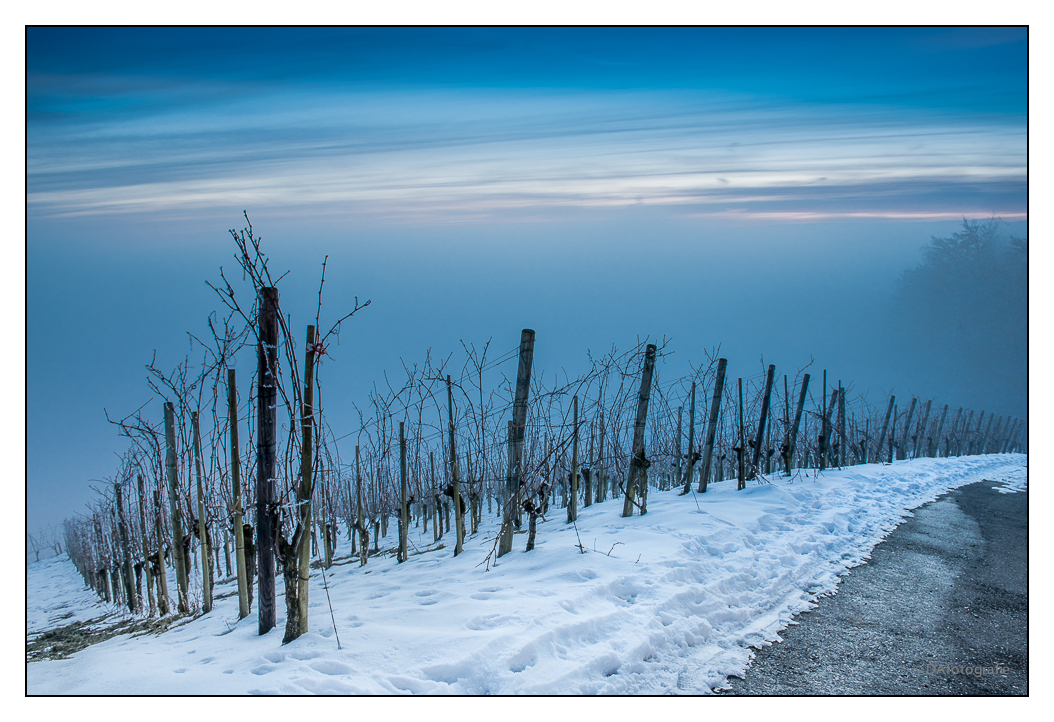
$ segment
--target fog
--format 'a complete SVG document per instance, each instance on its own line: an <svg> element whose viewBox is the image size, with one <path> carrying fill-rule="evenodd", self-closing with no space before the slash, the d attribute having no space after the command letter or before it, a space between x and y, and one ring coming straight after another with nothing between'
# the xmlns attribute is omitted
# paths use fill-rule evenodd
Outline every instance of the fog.
<svg viewBox="0 0 1054 722"><path fill-rule="evenodd" d="M229 229L242 227L247 210L275 271L296 338L314 318L322 260L329 256L320 324L326 328L358 300L372 303L349 321L322 364L327 416L336 436L352 432L368 391L431 353L460 369L464 343L512 349L523 327L536 330L536 369L574 375L586 369L587 353L629 348L645 337L669 340L659 370L672 380L719 348L732 377L753 378L769 363L792 376L807 364L879 404L890 393L1020 416L1028 411L1020 383L983 384L992 367L962 360L993 353L942 334L908 333L893 302L898 276L917 265L931 236L946 237L966 218L1002 217L1007 235L1027 236L1027 32L1020 28L941 28L429 29L31 28L27 33L27 516L30 530L83 511L93 481L113 474L125 445L102 412L121 417L143 406L146 417L160 420L160 405L145 382L147 363L171 370L191 352L188 334L208 335L207 318L223 308L205 281L219 282L219 268L236 271ZM1000 372L1009 380L1025 376L1020 332L1002 345ZM246 386L254 360L236 361Z"/></svg>
<svg viewBox="0 0 1054 722"><path fill-rule="evenodd" d="M365 409L369 390L403 376L402 366L453 355L450 367L458 372L465 361L461 341L480 347L491 339L493 357L517 345L522 327L536 330L536 372L579 374L588 368L587 353L628 348L644 337L670 339L660 369L667 379L683 375L717 348L729 361L729 376L756 377L769 362L792 379L806 364L881 404L889 393L1023 417L1026 407L1022 396L993 398L945 346L915 342L909 353L890 336L889 314L898 275L922 260L921 248L932 235L949 236L959 224L875 221L745 225L717 224L645 208L570 213L549 221L371 228L305 220L271 219L265 211L250 216L277 273L290 271L278 286L297 337L314 320L322 260L328 255L321 324L325 329L358 300L372 302L347 323L322 366L328 420L336 436L354 431L359 423L352 402ZM146 364L170 371L191 352L187 333L208 338L207 316L224 308L205 280L219 283L219 266L236 279L235 247L224 226L245 225L234 213L226 224L85 219L41 224L41 242L29 247L29 423L29 502L40 522L56 523L90 498L89 480L111 475L126 444L102 415L125 416L149 401L145 416L160 418L160 402L146 385ZM244 396L256 361L251 349L237 361ZM59 494L66 503L49 514L43 506ZM1025 378L1026 367L1007 370Z"/></svg>

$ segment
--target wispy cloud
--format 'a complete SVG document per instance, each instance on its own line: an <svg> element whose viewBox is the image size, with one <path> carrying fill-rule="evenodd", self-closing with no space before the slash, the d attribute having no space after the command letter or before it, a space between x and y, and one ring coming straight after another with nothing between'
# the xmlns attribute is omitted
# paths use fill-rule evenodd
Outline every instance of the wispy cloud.
<svg viewBox="0 0 1054 722"><path fill-rule="evenodd" d="M497 212L510 208L647 204L746 207L753 213L829 214L880 213L958 215L963 192L989 212L1024 213L1024 196L1009 200L1027 180L1026 130L1022 122L998 117L961 117L875 106L787 104L728 94L639 92L588 93L463 90L430 91L257 94L103 124L29 128L29 213L63 215L201 210L236 207L310 207L328 213L420 214Z"/></svg>

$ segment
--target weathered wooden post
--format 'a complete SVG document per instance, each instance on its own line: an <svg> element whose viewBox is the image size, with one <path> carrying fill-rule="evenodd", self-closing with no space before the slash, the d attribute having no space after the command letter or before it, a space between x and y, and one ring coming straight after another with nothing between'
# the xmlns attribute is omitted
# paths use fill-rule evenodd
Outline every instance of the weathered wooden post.
<svg viewBox="0 0 1054 722"><path fill-rule="evenodd" d="M724 390L724 384L727 365L727 359L719 358L715 380L715 384L709 416L698 488L699 493L705 493L706 491L711 472L717 424L720 413L721 402Z"/></svg>
<svg viewBox="0 0 1054 722"><path fill-rule="evenodd" d="M604 411L601 407L599 417L599 423L600 427L599 432L598 455L594 463L593 469L596 480L596 499L597 503L605 502L607 490L603 463L604 459L604 442L605 438L604 415Z"/></svg>
<svg viewBox="0 0 1054 722"><path fill-rule="evenodd" d="M905 420L900 443L897 452L897 460L905 460L907 457L907 445L910 432L910 425L916 405L917 399L913 397Z"/></svg>
<svg viewBox="0 0 1054 722"><path fill-rule="evenodd" d="M643 365L641 386L638 396L637 412L634 427L634 433L625 494L623 513L623 518L632 516L635 502L637 480L642 477L649 463L644 456L644 442L645 426L653 371L657 347L653 344L648 344L645 352Z"/></svg>
<svg viewBox="0 0 1054 722"><path fill-rule="evenodd" d="M935 457L939 456L939 446L948 410L948 405L945 403L941 416L936 433L931 442L929 457Z"/></svg>
<svg viewBox="0 0 1054 722"><path fill-rule="evenodd" d="M1005 438L1002 445L1002 453L1012 453L1013 448L1016 441L1016 437L1018 433L1020 422L1016 417L1011 420L1010 425L1005 433Z"/></svg>
<svg viewBox="0 0 1054 722"><path fill-rule="evenodd" d="M970 428L974 414L974 410L970 410L967 418L963 426L957 447L957 456L962 456L964 443L966 441L967 453L969 453L969 446L968 441L970 433Z"/></svg>
<svg viewBox="0 0 1054 722"><path fill-rule="evenodd" d="M993 432L992 445L993 453L1000 453L1001 449L1003 431L1004 427L1009 421L1009 417L1005 417L999 416L995 425L996 427Z"/></svg>
<svg viewBox="0 0 1054 722"><path fill-rule="evenodd" d="M897 405L894 405L893 410L893 417L891 423L891 427L888 444L889 450L889 463L892 464L894 460L894 450L896 431L896 425L898 416Z"/></svg>
<svg viewBox="0 0 1054 722"><path fill-rule="evenodd" d="M442 506L439 497L435 473L434 456L434 451L429 451L430 471L430 476L432 489L433 507L433 530L434 542L438 542L442 537L443 532L442 513Z"/></svg>
<svg viewBox="0 0 1054 722"><path fill-rule="evenodd" d="M959 423L962 413L963 407L959 407L952 425L951 429L945 442L945 457L949 457L952 456L951 451L951 444L956 435Z"/></svg>
<svg viewBox="0 0 1054 722"><path fill-rule="evenodd" d="M841 468L845 466L848 441L845 431L846 424L845 413L845 390L842 385L841 380L839 380L838 385L839 442L838 465Z"/></svg>
<svg viewBox="0 0 1054 722"><path fill-rule="evenodd" d="M746 442L744 421L743 386L741 376L738 380L738 437L739 441L737 467L737 490L742 490L746 488L745 460L746 450Z"/></svg>
<svg viewBox="0 0 1054 722"><path fill-rule="evenodd" d="M918 458L919 443L923 438L925 436L931 408L932 399L927 401L924 408L922 421L918 431L917 431L915 443L913 446L913 458Z"/></svg>
<svg viewBox="0 0 1054 722"><path fill-rule="evenodd" d="M464 532L460 483L455 442L454 420L452 406L452 387L451 378L448 374L446 381L448 393L449 436L450 458L453 491L452 502L454 509L456 542L454 552L455 557L463 551Z"/></svg>
<svg viewBox="0 0 1054 722"><path fill-rule="evenodd" d="M885 442L891 416L894 406L895 397L891 394L887 407L887 409L878 441L878 443L875 457L880 463L883 455L883 449Z"/></svg>
<svg viewBox="0 0 1054 722"><path fill-rule="evenodd" d="M400 505L399 528L399 545L397 555L397 563L404 563L408 557L407 540L409 519L407 503L407 489L406 440L404 430L404 422L400 420L399 427L400 459Z"/></svg>
<svg viewBox="0 0 1054 722"><path fill-rule="evenodd" d="M768 367L760 417L757 434L755 438L753 455L751 465L750 476L751 480L757 477L762 450L765 426L769 412L770 400L774 376L775 366L771 363Z"/></svg>
<svg viewBox="0 0 1054 722"><path fill-rule="evenodd" d="M182 519L178 496L178 470L175 446L175 433L174 406L172 402L165 402L164 412L166 443L166 474L168 478L168 488L173 539L172 551L175 561L178 590L177 612L181 614L189 614L188 580L184 555Z"/></svg>
<svg viewBox="0 0 1054 722"><path fill-rule="evenodd" d="M572 443L572 461L570 477L570 486L569 503L567 509L567 523L574 523L577 519L577 501L579 488L578 457L578 398L576 394L573 398L573 420Z"/></svg>
<svg viewBox="0 0 1054 722"><path fill-rule="evenodd" d="M152 566L149 560L150 555L149 551L146 521L144 480L142 474L137 474L137 486L139 502L139 511L142 553L144 561L148 602L148 613L151 617L155 614L156 604L153 589L153 577Z"/></svg>
<svg viewBox="0 0 1054 722"><path fill-rule="evenodd" d="M317 342L316 327L308 324L306 332L306 341L301 418L302 435L301 476L298 497L299 518L302 529L298 550L297 598L299 613L298 636L306 633L309 629L309 615L310 539L309 530L313 528L312 500L314 475L313 404Z"/></svg>
<svg viewBox="0 0 1054 722"><path fill-rule="evenodd" d="M677 429L675 439L675 477L680 484L682 469L682 427L683 405L677 408Z"/></svg>
<svg viewBox="0 0 1054 722"><path fill-rule="evenodd" d="M979 451L978 453L983 454L987 453L987 448L989 436L993 424L994 414L989 414L989 421L981 440Z"/></svg>
<svg viewBox="0 0 1054 722"><path fill-rule="evenodd" d="M595 432L595 423L590 426L589 460L587 466L582 469L582 475L584 484L583 495L584 506L588 507L592 505L594 496L594 484L593 479L595 464L594 445L593 447Z"/></svg>
<svg viewBox="0 0 1054 722"><path fill-rule="evenodd" d="M205 502L204 498L200 432L198 411L191 411L191 421L193 438L198 512L198 533L201 549L201 567L202 577L203 613L211 612L213 599L212 584L212 569L210 557L210 551L211 547L207 531Z"/></svg>
<svg viewBox="0 0 1054 722"><path fill-rule="evenodd" d="M690 395L689 418L689 426L688 451L687 462L683 477L684 481L681 495L689 493L691 489L694 465L697 455L694 451L694 432L695 410L696 382L692 381ZM679 408L678 421L678 471L680 471L680 445L681 427L680 410Z"/></svg>
<svg viewBox="0 0 1054 722"><path fill-rule="evenodd" d="M1018 446L1018 438L1024 426L1024 422L1020 420L1015 419L1015 424L1013 428L1013 433L1008 446L1008 453L1014 453Z"/></svg>
<svg viewBox="0 0 1054 722"><path fill-rule="evenodd" d="M528 399L535 338L535 331L531 329L522 329L521 336L516 386L511 419L506 491L508 496L501 528L497 557L501 557L512 550L513 524L519 525L520 515L521 461L524 441Z"/></svg>
<svg viewBox="0 0 1054 722"><path fill-rule="evenodd" d="M154 505L155 538L157 545L156 557L158 561L157 565L158 595L158 611L161 616L168 614L170 610L164 550L164 540L162 510L160 490L155 488L152 493Z"/></svg>
<svg viewBox="0 0 1054 722"><path fill-rule="evenodd" d="M973 437L970 442L969 447L969 454L973 455L981 452L976 448L980 445L981 439L981 428L985 414L985 410L982 411L979 417L977 425L973 433Z"/></svg>
<svg viewBox="0 0 1054 722"><path fill-rule="evenodd" d="M830 444L829 437L827 406L827 396L826 391L827 387L826 378L826 368L823 372L822 383L822 391L820 395L820 429L818 437L818 461L817 465L818 469L823 470L826 468L827 453L827 448Z"/></svg>
<svg viewBox="0 0 1054 722"><path fill-rule="evenodd" d="M996 453L1006 453L1008 443L1008 439L1013 427L1014 421L1012 417L1008 416L1003 419L1002 427L1001 425L999 436L996 440Z"/></svg>
<svg viewBox="0 0 1054 722"><path fill-rule="evenodd" d="M123 571L122 575L126 600L130 612L135 613L138 608L136 595L133 588L131 552L128 528L124 510L121 483L115 482L115 500L117 511L122 558Z"/></svg>
<svg viewBox="0 0 1054 722"><path fill-rule="evenodd" d="M795 413L794 421L787 439L784 444L785 458L784 456L786 474L791 475L792 463L795 451L799 427L802 416L804 404L807 396L810 374L804 374Z"/></svg>
<svg viewBox="0 0 1054 722"><path fill-rule="evenodd" d="M231 465L235 550L239 604L239 619L247 617L249 613L248 586L253 581L248 579L245 552L242 492L240 474L240 461L238 431L238 407L235 369L231 368L228 372L228 407Z"/></svg>
<svg viewBox="0 0 1054 722"><path fill-rule="evenodd" d="M834 412L838 394L837 388L832 389L830 402L824 411L822 419L821 434L820 470L825 470L829 465L829 454L831 447L830 437L832 433L832 425L831 418Z"/></svg>
<svg viewBox="0 0 1054 722"><path fill-rule="evenodd" d="M277 314L278 289L271 287L260 289L259 307L257 323L258 351L257 385L258 389L257 412L257 467L256 482L258 603L259 633L264 635L276 625L277 609L275 576L276 572L274 548L277 516L276 482L278 324Z"/></svg>

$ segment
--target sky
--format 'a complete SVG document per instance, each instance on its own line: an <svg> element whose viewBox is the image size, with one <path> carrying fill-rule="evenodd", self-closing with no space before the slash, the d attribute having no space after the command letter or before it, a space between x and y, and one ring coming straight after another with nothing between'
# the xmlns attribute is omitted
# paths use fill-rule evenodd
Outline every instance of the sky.
<svg viewBox="0 0 1054 722"><path fill-rule="evenodd" d="M898 274L918 263L927 240L954 232L963 218L1002 218L1008 234L1027 236L1028 135L1027 30L1010 28L31 28L26 31L27 526L31 531L83 511L94 481L114 474L124 445L103 414L161 413L146 382L146 363L172 369L189 352L188 333L207 334L206 318L221 305L206 283L235 268L229 229L242 229L246 210L276 269L287 270L282 302L298 327L313 321L322 259L328 256L323 318L334 320L358 298L372 303L347 324L325 367L335 399L363 401L369 388L425 357L460 353L462 340L506 352L517 344L522 327L537 330L536 369L575 371L587 356L646 336L671 338L670 375L680 374L719 344L733 375L755 375L763 362L792 375L808 362L877 396L895 391L969 405L941 388L919 388L882 349L876 330ZM350 405L330 402L334 430L353 430Z"/></svg>

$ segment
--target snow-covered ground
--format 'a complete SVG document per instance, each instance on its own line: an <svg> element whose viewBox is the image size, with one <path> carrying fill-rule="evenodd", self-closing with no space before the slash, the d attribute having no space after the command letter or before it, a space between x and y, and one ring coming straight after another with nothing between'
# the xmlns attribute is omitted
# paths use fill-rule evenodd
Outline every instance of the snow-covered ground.
<svg viewBox="0 0 1054 722"><path fill-rule="evenodd" d="M1002 494L1023 492L1027 492L1028 486L1027 459L1026 464L1022 465L1013 472L1003 477L991 481L998 481L998 485L992 488Z"/></svg>
<svg viewBox="0 0 1054 722"><path fill-rule="evenodd" d="M816 596L835 591L840 574L866 560L872 548L915 508L954 488L984 479L1003 482L1008 492L1027 489L1026 455L913 460L778 478L737 491L735 480L717 483L703 496L650 490L647 515L621 518L621 499L580 509L577 527L565 523L565 511L554 506L539 527L537 549L524 554L525 535L516 535L515 550L486 571L481 564L492 546L496 519L487 516L479 534L466 540L465 552L454 559L452 532L443 537L447 547L411 556L399 566L391 555L334 566L326 573L333 617L318 569L311 576L310 633L283 647L284 607L279 576L278 626L259 637L255 612L238 622L236 594L217 600L212 612L158 635L119 636L89 647L66 659L27 663L28 694L428 694L618 694L707 693L747 667L754 647L774 642L796 614L813 606ZM96 600L64 556L29 565L27 575L27 633L120 611ZM413 527L410 538L419 550L431 547L432 533ZM217 585L217 595L232 592L234 583ZM338 557L349 553L345 536ZM385 542L394 544L394 523Z"/></svg>

